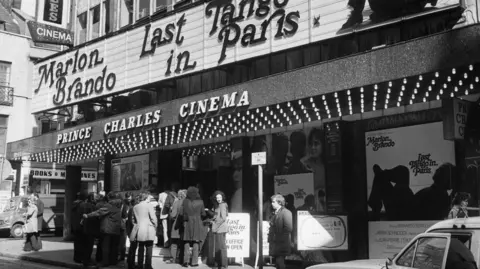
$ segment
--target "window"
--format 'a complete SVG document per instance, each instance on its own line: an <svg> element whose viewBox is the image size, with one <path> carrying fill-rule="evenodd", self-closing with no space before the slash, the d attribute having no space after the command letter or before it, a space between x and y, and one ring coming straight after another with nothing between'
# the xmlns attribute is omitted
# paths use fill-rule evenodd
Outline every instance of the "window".
<svg viewBox="0 0 480 269"><path fill-rule="evenodd" d="M396 261L397 265L408 267L416 268L429 269L438 269L442 268L443 260L445 255L447 242L447 238L435 237L425 237L419 239L408 248Z"/></svg>
<svg viewBox="0 0 480 269"><path fill-rule="evenodd" d="M77 32L77 44L85 43L87 40L87 12L84 12L77 16L77 28L76 26Z"/></svg>
<svg viewBox="0 0 480 269"><path fill-rule="evenodd" d="M431 269L438 269L442 268L442 265L447 243L447 238L421 238L418 242L413 265L414 268Z"/></svg>
<svg viewBox="0 0 480 269"><path fill-rule="evenodd" d="M150 15L150 1L152 0L138 0L138 4L137 17L138 15L137 19L141 19L142 18Z"/></svg>
<svg viewBox="0 0 480 269"><path fill-rule="evenodd" d="M163 10L168 10L168 11L172 10L173 6L173 0L155 0L155 8L154 12L157 12Z"/></svg>
<svg viewBox="0 0 480 269"><path fill-rule="evenodd" d="M120 7L119 10L120 14L119 15L119 28L132 24L133 20L133 0L130 1L119 1ZM119 0L111 0L113 1L117 1Z"/></svg>
<svg viewBox="0 0 480 269"><path fill-rule="evenodd" d="M96 5L90 12L91 20L91 26L92 24L91 31L91 39L94 39L99 37L100 35L100 5Z"/></svg>
<svg viewBox="0 0 480 269"><path fill-rule="evenodd" d="M10 84L11 65L11 63L4 62L0 62L0 87L1 85L5 86L9 86Z"/></svg>
<svg viewBox="0 0 480 269"><path fill-rule="evenodd" d="M118 14L117 8L118 4L118 0L106 0L104 3L105 17L104 15L105 21L105 27L104 29L106 34L113 32L118 29L117 28L117 22Z"/></svg>

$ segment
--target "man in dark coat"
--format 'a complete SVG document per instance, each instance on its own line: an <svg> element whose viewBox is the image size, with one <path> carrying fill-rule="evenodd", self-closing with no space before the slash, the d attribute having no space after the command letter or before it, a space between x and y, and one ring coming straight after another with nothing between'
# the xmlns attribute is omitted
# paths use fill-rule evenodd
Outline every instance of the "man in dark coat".
<svg viewBox="0 0 480 269"><path fill-rule="evenodd" d="M83 231L81 221L83 213L82 211L83 203L85 203L86 195L84 192L77 193L77 199L73 203L72 207L71 222L71 231L74 236L74 262L78 263L82 263L83 253Z"/></svg>
<svg viewBox="0 0 480 269"><path fill-rule="evenodd" d="M99 236L99 222L93 218L83 220L83 256L82 261L84 266L87 267L94 265L91 259L95 238ZM96 210L95 203L95 193L89 193L86 202L81 205L83 214L90 214Z"/></svg>
<svg viewBox="0 0 480 269"><path fill-rule="evenodd" d="M204 203L200 196L198 188L194 187L189 187L187 191L187 196L185 200L184 198L183 205L182 214L185 225L183 237L184 243L184 253L183 266L188 268L188 262L190 258L189 248L192 247L192 259L191 266L198 266L199 249L199 245L202 240L204 240L206 231L203 223L202 218L206 216L205 208Z"/></svg>
<svg viewBox="0 0 480 269"><path fill-rule="evenodd" d="M285 208L285 198L281 195L277 194L272 196L272 206L274 210L274 214L270 222L270 227L268 236L269 248L269 255L275 257L275 264L277 269L285 269L285 257L291 254L291 236L293 229L293 221L292 214L289 210Z"/></svg>
<svg viewBox="0 0 480 269"><path fill-rule="evenodd" d="M97 217L101 219L100 229L102 240L102 266L117 265L118 259L118 247L120 239L121 222L122 218L121 213L121 208L122 202L115 193L112 192L107 195L108 202L104 204L104 206L96 211L88 214L84 214L82 218L87 219Z"/></svg>

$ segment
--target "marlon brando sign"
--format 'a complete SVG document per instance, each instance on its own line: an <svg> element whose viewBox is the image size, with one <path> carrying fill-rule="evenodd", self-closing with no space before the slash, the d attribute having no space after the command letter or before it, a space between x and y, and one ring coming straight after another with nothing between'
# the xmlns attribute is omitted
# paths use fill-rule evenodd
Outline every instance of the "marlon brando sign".
<svg viewBox="0 0 480 269"><path fill-rule="evenodd" d="M40 62L35 67L33 81L35 92L33 97L32 114L71 105L91 99L114 94L191 73L214 68L224 65L274 53L335 37L349 16L345 0L330 0L326 2L317 0L213 0L180 11L147 24L86 45ZM94 52L99 61L91 65L90 57L86 68L78 68L73 72L74 64L68 61L77 56L90 55ZM447 0L436 7L458 4L459 0ZM100 76L98 87L92 90L93 85ZM39 0L44 2L53 3L55 0ZM52 18L55 14L48 9ZM68 2L64 0L63 7Z"/></svg>

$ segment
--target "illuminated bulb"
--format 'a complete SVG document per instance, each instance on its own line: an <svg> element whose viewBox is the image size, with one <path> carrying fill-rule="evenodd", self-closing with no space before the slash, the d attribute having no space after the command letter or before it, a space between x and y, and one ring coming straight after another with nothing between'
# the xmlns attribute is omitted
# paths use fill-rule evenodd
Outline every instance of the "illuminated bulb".
<svg viewBox="0 0 480 269"><path fill-rule="evenodd" d="M364 91L363 87L361 87L360 90L361 93L365 92Z"/></svg>
<svg viewBox="0 0 480 269"><path fill-rule="evenodd" d="M419 77L420 82L421 81L423 80L423 76L421 74Z"/></svg>
<svg viewBox="0 0 480 269"><path fill-rule="evenodd" d="M452 97L454 97L454 93L452 92L450 95L450 97L454 98Z"/></svg>
<svg viewBox="0 0 480 269"><path fill-rule="evenodd" d="M459 86L462 86L463 85L463 81L461 80L459 80Z"/></svg>
<svg viewBox="0 0 480 269"><path fill-rule="evenodd" d="M325 100L325 95L322 95L322 100Z"/></svg>
<svg viewBox="0 0 480 269"><path fill-rule="evenodd" d="M465 90L465 95L468 95L469 93L469 91L467 90Z"/></svg>
<svg viewBox="0 0 480 269"><path fill-rule="evenodd" d="M456 69L454 67L452 70L452 74L456 74Z"/></svg>
<svg viewBox="0 0 480 269"><path fill-rule="evenodd" d="M392 83L391 80L388 84L389 87L392 87Z"/></svg>
<svg viewBox="0 0 480 269"><path fill-rule="evenodd" d="M347 95L350 95L351 94L350 90L347 90Z"/></svg>
<svg viewBox="0 0 480 269"><path fill-rule="evenodd" d="M435 77L439 78L437 77L439 77L439 73L437 71L435 74Z"/></svg>
<svg viewBox="0 0 480 269"><path fill-rule="evenodd" d="M377 92L375 90L374 92L374 96L377 96Z"/></svg>
<svg viewBox="0 0 480 269"><path fill-rule="evenodd" d="M473 71L473 65L469 65L469 70L472 71Z"/></svg>
<svg viewBox="0 0 480 269"><path fill-rule="evenodd" d="M388 95L390 92L391 94L391 91L389 87L387 90Z"/></svg>
<svg viewBox="0 0 480 269"><path fill-rule="evenodd" d="M464 75L465 80L466 79L468 78L468 74L466 72Z"/></svg>

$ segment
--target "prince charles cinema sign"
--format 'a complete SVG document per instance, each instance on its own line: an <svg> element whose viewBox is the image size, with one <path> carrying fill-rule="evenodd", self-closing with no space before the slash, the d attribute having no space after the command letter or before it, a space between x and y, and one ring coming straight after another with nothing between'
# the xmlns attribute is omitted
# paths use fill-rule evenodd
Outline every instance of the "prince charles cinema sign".
<svg viewBox="0 0 480 269"><path fill-rule="evenodd" d="M350 14L346 0L213 0L144 25L42 61L35 66L34 75L34 92L32 112L36 113L66 106L90 99L113 94L179 76L293 48L333 37L346 31L353 32L353 29L342 29ZM458 5L459 0L447 0L436 6ZM368 14L368 0L363 13ZM363 17L368 27L368 16Z"/></svg>

